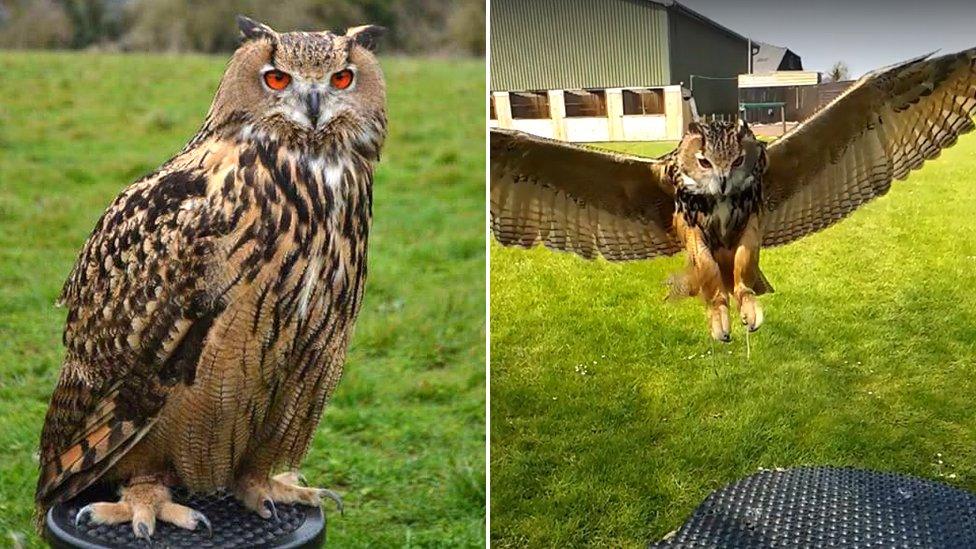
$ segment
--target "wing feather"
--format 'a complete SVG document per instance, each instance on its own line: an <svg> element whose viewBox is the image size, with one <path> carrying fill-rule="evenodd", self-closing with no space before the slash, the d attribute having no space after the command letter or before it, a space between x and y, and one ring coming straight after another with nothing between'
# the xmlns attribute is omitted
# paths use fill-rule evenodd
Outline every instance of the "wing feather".
<svg viewBox="0 0 976 549"><path fill-rule="evenodd" d="M975 49L935 58L924 56L868 74L819 113L768 148L769 169L763 180L767 214L763 218L764 246L785 244L834 224L868 201L887 193L894 179L901 180L956 142L959 136L972 130L976 113L976 53Z"/></svg>
<svg viewBox="0 0 976 549"><path fill-rule="evenodd" d="M88 486L129 450L150 429L171 387L193 378L195 365L192 348L198 352L218 304L207 292L205 276L216 255L215 240L227 230L216 205L207 199L207 174L200 169L158 171L125 189L103 215L84 246L62 292L60 301L69 309L63 339L67 352L41 435L40 468L36 497L40 509L71 497Z"/></svg>
<svg viewBox="0 0 976 549"><path fill-rule="evenodd" d="M671 230L675 189L666 181L664 161L602 152L512 131L492 129L491 134L491 230L501 244L530 247L540 243L552 249L570 251L589 259L601 256L612 261L635 260L676 253L681 248Z"/></svg>

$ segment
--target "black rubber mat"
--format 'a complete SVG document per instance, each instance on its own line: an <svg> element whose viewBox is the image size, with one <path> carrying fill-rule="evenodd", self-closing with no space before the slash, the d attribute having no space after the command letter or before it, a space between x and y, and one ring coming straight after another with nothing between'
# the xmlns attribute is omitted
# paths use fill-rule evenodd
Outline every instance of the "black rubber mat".
<svg viewBox="0 0 976 549"><path fill-rule="evenodd" d="M304 506L278 505L276 509L278 517L266 520L244 507L233 497L223 492L209 495L195 495L176 488L173 492L174 501L188 506L204 514L211 522L213 529L212 538L203 526L194 531L189 531L158 521L151 542L135 538L130 522L113 526L91 524L85 519L76 528L75 520L79 509L93 501L117 501L117 495L101 490L91 490L68 502L54 507L47 513L46 524L48 539L54 547L91 549L112 547L221 548L263 547L276 548L321 547L325 540L325 518L321 508Z"/></svg>
<svg viewBox="0 0 976 549"><path fill-rule="evenodd" d="M787 548L936 548L941 549L976 548L976 495L942 484L909 476L845 468L817 467L760 472L712 493L695 511L691 518L667 540L650 544L651 548Z"/></svg>

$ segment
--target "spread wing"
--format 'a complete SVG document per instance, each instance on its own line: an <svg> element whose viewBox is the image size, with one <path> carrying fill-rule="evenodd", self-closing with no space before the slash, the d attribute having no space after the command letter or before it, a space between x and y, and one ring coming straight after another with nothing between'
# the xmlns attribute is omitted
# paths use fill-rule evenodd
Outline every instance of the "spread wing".
<svg viewBox="0 0 976 549"><path fill-rule="evenodd" d="M665 177L666 163L662 161L602 152L512 131L492 129L490 141L491 160L490 197L491 230L501 244L529 247L539 243L553 249L574 252L586 258L593 258L599 254L611 261L643 259L676 253L681 248L671 230L675 191Z"/></svg>
<svg viewBox="0 0 976 549"><path fill-rule="evenodd" d="M40 468L36 497L40 510L71 497L95 481L150 429L172 386L192 381L198 356L219 300L204 286L209 265L213 261L215 237L227 229L206 197L206 177L200 170L178 170L149 176L124 190L98 221L64 287L60 302L69 309L63 338L66 354L58 383L51 400L41 437Z"/></svg>
<svg viewBox="0 0 976 549"><path fill-rule="evenodd" d="M893 179L904 179L927 160L937 157L943 148L953 145L959 136L973 129L976 110L976 48L937 58L922 57L864 75L854 86L816 115L768 148L769 168L764 178L763 189L767 210L763 220L764 246L785 244L832 225L863 204L887 192Z"/></svg>

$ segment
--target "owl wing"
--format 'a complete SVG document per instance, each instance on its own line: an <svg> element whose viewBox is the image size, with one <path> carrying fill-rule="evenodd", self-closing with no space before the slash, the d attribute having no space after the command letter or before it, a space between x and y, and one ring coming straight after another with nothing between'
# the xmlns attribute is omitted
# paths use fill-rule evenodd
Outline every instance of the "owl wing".
<svg viewBox="0 0 976 549"><path fill-rule="evenodd" d="M681 248L671 229L674 207L674 187L666 181L666 162L644 158L602 152L513 131L492 129L490 139L491 165L490 211L492 233L501 244L528 247L541 243L552 249L574 252L586 258L593 258L600 255L611 261L643 259L676 253Z"/></svg>
<svg viewBox="0 0 976 549"><path fill-rule="evenodd" d="M53 394L41 436L40 471L36 495L39 510L69 498L93 483L150 429L170 390L178 384L192 382L201 345L219 308L219 293L206 286L207 275L217 253L214 241L227 227L206 195L207 179L201 171L179 170L154 174L128 187L104 213L83 248L61 294L60 302L69 309L63 339L67 350L59 380Z"/></svg>
<svg viewBox="0 0 976 549"><path fill-rule="evenodd" d="M943 148L953 145L959 136L974 128L973 116L976 112L976 49L935 58L922 57L869 73L824 109L768 148L769 167L762 184L767 212L763 220L764 246L786 244L836 223L861 205L887 192L893 179L904 179L927 160L937 157Z"/></svg>

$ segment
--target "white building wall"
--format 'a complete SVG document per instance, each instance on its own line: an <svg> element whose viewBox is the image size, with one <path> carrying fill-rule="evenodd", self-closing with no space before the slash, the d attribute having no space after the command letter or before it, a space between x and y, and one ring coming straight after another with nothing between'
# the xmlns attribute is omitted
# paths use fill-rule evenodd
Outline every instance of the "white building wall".
<svg viewBox="0 0 976 549"><path fill-rule="evenodd" d="M552 119L516 119L512 121L511 129L512 129L552 139L556 138L555 128Z"/></svg>
<svg viewBox="0 0 976 549"><path fill-rule="evenodd" d="M623 135L623 141L652 141L665 140L669 139L667 131L667 115L626 115L622 117Z"/></svg>
<svg viewBox="0 0 976 549"><path fill-rule="evenodd" d="M682 98L681 86L662 87L665 93L665 115L623 115L622 91L628 88L606 89L607 117L566 117L563 90L548 90L550 110L550 119L512 119L508 92L493 92L497 120L489 120L490 127L513 129L547 138L582 143L617 141L645 141L680 140L690 121L690 109Z"/></svg>
<svg viewBox="0 0 976 549"><path fill-rule="evenodd" d="M604 142L611 141L609 119L606 117L569 117L564 120L565 128L566 141L573 142Z"/></svg>

